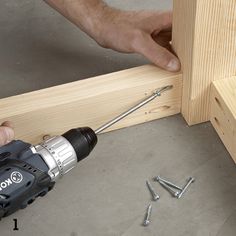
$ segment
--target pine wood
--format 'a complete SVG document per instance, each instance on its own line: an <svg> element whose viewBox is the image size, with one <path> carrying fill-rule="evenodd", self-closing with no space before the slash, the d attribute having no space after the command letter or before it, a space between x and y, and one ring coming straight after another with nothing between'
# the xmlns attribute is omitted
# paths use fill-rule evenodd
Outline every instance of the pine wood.
<svg viewBox="0 0 236 236"><path fill-rule="evenodd" d="M43 136L60 134L72 128L84 126L89 126L95 129L110 119L134 105L148 96L158 88L167 85L173 85L174 88L144 107L111 128L110 130L117 129L176 114L180 112L182 88L182 74L175 74L161 70L154 66L147 65L114 73L54 87L16 96L11 97L0 100L0 122L7 120L15 122L16 138L25 140L34 144L42 140Z"/></svg>
<svg viewBox="0 0 236 236"><path fill-rule="evenodd" d="M210 108L210 86L212 81L225 78L236 75L236 4L235 0L174 0L173 44L176 51L181 60L183 72L183 86L182 113L189 125L191 125L207 121L209 120Z"/></svg>
<svg viewBox="0 0 236 236"><path fill-rule="evenodd" d="M214 127L236 163L236 77L230 78L213 82L211 90L211 122Z"/></svg>

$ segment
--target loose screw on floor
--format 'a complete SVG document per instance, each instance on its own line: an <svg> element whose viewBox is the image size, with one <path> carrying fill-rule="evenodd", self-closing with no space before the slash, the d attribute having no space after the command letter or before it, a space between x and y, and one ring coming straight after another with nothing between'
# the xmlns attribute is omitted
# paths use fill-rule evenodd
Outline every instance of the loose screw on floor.
<svg viewBox="0 0 236 236"><path fill-rule="evenodd" d="M164 179L159 176L155 177L154 180L158 181L159 183L159 181L163 182L169 186L178 190L182 191L183 189L180 187L167 180Z"/></svg>
<svg viewBox="0 0 236 236"><path fill-rule="evenodd" d="M154 190L154 189L149 181L146 181L147 186L151 194L154 201L156 201L161 198L160 197L157 193L156 195L156 192Z"/></svg>
<svg viewBox="0 0 236 236"><path fill-rule="evenodd" d="M143 224L144 226L148 226L150 224L150 220L152 208L152 206L153 205L149 204L148 209L147 207L145 218Z"/></svg>
<svg viewBox="0 0 236 236"><path fill-rule="evenodd" d="M195 180L193 177L190 177L186 185L184 186L182 191L178 194L177 198L180 199L187 190L189 187Z"/></svg>
<svg viewBox="0 0 236 236"><path fill-rule="evenodd" d="M155 177L154 176L154 180L160 183L160 185L166 189L172 196L178 199L180 199L185 193L189 187L195 180L193 177L190 177L184 187L182 188L175 184L167 180L162 178L159 176ZM146 212L145 217L143 224L143 226L147 226L150 224L150 220L152 208L152 206L150 203L149 205ZM151 194L154 201L156 201L161 198L158 196L160 195L156 194L156 193L150 182L147 179L146 184ZM177 191L173 190L176 189Z"/></svg>
<svg viewBox="0 0 236 236"><path fill-rule="evenodd" d="M158 182L172 195L172 196L177 198L178 197L180 192L179 191L175 191L171 188L165 183L161 181Z"/></svg>

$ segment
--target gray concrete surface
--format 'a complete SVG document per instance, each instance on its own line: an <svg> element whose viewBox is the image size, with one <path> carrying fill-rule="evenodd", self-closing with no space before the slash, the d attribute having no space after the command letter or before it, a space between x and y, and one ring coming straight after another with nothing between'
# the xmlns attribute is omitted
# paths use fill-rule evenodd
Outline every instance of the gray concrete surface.
<svg viewBox="0 0 236 236"><path fill-rule="evenodd" d="M26 209L18 212L14 215L4 219L0 223L0 236L6 236L16 235L25 236L31 235L38 236L54 235L61 236L101 236L144 236L234 236L236 232L236 170L233 162L212 127L209 123L189 128L180 116L174 116L160 120L118 131L99 136L99 142L95 150L88 159L81 162L76 168L57 184L54 190L45 197L40 199ZM34 0L2 0L0 10L0 97L4 97L54 85L72 81L131 67L145 63L145 59L135 55L124 55L100 48L85 35L48 7L42 1ZM161 197L160 201L153 204L152 224L146 228L141 226L146 206L151 202L150 195L145 185L145 180L158 174L165 176L179 184L184 184L187 177L194 176L196 180L182 200L174 199L156 183L152 183ZM171 0L151 0L147 1L135 0L118 1L110 0L111 4L122 8L135 9L147 8L151 9L160 8L167 9L171 7ZM19 232L13 232L13 218L18 218Z"/></svg>

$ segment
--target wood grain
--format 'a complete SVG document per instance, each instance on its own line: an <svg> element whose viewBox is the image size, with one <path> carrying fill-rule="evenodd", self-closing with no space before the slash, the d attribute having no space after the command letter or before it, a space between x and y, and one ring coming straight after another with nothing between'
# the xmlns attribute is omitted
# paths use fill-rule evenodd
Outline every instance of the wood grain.
<svg viewBox="0 0 236 236"><path fill-rule="evenodd" d="M213 82L211 90L211 122L214 127L236 163L236 77L231 77L231 78L215 81Z"/></svg>
<svg viewBox="0 0 236 236"><path fill-rule="evenodd" d="M58 135L72 128L84 126L88 126L96 128L137 103L153 93L157 88L168 85L172 85L175 87L144 107L134 113L110 129L108 131L133 125L176 114L180 112L182 88L182 75L167 72L150 65L147 65L114 73L54 87L3 99L0 100L0 123L7 120L14 121L16 133L16 138L25 140L34 144L42 140L42 137L46 135Z"/></svg>
<svg viewBox="0 0 236 236"><path fill-rule="evenodd" d="M209 120L210 108L210 86L212 81L236 75L236 4L235 0L174 0L173 44L174 48L181 60L183 73L183 86L182 113L189 125L191 125L207 121Z"/></svg>

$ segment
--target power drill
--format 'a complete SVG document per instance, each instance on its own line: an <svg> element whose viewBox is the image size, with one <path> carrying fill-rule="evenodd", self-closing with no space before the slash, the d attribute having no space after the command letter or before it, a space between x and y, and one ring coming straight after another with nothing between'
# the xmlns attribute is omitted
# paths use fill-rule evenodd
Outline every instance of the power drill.
<svg viewBox="0 0 236 236"><path fill-rule="evenodd" d="M97 135L103 131L154 99L162 94L163 92L172 88L172 86L167 86L157 90L149 97L127 111L118 116L94 131L94 130L88 127L74 129L70 130L62 135L53 137L35 146L32 145L19 140L13 141L7 145L0 148L0 218L8 216L20 209L22 209L33 203L36 198L40 196L45 196L54 186L57 181L76 166L76 163L88 156L97 143Z"/></svg>

